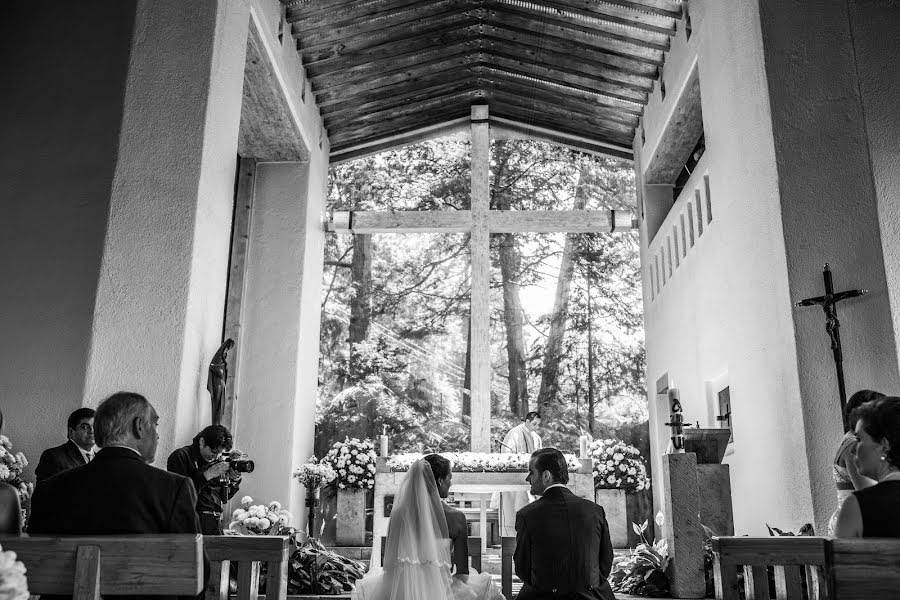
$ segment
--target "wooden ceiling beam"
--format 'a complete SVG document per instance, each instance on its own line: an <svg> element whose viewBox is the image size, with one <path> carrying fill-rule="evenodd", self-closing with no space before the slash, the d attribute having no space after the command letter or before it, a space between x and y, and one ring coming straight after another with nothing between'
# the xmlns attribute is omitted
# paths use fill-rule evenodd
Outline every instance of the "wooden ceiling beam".
<svg viewBox="0 0 900 600"><path fill-rule="evenodd" d="M381 45L390 45L420 35L432 35L437 40L442 32L456 30L479 23L471 10L442 16L438 19L426 20L409 24L404 27L379 31L376 35L370 34L351 37L331 43L317 44L313 45L301 38L297 40L297 47L305 64L356 54Z"/></svg>
<svg viewBox="0 0 900 600"><path fill-rule="evenodd" d="M358 96L350 96L339 91L324 90L316 97L316 101L321 111L339 110L369 102L390 101L435 87L450 84L473 77L475 73L469 65L443 70L421 77L415 77L392 86L366 91Z"/></svg>
<svg viewBox="0 0 900 600"><path fill-rule="evenodd" d="M630 27L595 17L588 19L579 18L580 14L573 11L561 11L546 7L541 0L529 2L530 6L522 6L500 0L485 0L485 5L489 11L488 19L504 21L511 16L532 20L537 23L563 28L578 33L605 37L618 42L665 53L669 48L669 32L663 33Z"/></svg>
<svg viewBox="0 0 900 600"><path fill-rule="evenodd" d="M455 93L469 89L479 89L478 79L470 74L465 74L459 79L451 79L441 76L438 84L420 88L391 90L391 94L379 99L375 99L360 103L361 98L356 98L324 107L320 107L320 113L326 120L330 118L351 119L358 115L384 111L396 107L400 107L413 102Z"/></svg>
<svg viewBox="0 0 900 600"><path fill-rule="evenodd" d="M624 7L630 8L634 10L648 13L675 19L681 18L681 0L603 0L603 2Z"/></svg>
<svg viewBox="0 0 900 600"><path fill-rule="evenodd" d="M482 50L497 56L502 56L516 60L528 61L534 64L547 66L562 71L580 74L591 78L595 80L646 94L652 90L656 77L630 75L584 59L574 54L562 54L544 49L537 49L529 46L491 39L486 39L482 45Z"/></svg>
<svg viewBox="0 0 900 600"><path fill-rule="evenodd" d="M589 46L613 54L629 58L651 62L657 65L662 65L664 50L652 48L612 37L589 29L562 25L545 19L535 19L530 16L512 12L505 12L500 16L496 12L487 17L483 23L488 25L532 33L539 36L554 37L566 42Z"/></svg>
<svg viewBox="0 0 900 600"><path fill-rule="evenodd" d="M393 10L420 3L422 0L356 0L352 2L345 0L316 0L316 1L287 7L285 13L286 20L290 23L299 22L305 27L308 23L315 27L318 21L325 20L344 20L369 18L388 10Z"/></svg>
<svg viewBox="0 0 900 600"><path fill-rule="evenodd" d="M461 55L471 55L478 50L478 40L464 39L446 46L436 46L425 50L383 60L338 70L318 73L314 75L307 74L314 90L318 90L327 87L336 87L356 84L361 85L373 80L372 74L376 73L381 75L404 70L420 69L423 65Z"/></svg>
<svg viewBox="0 0 900 600"><path fill-rule="evenodd" d="M507 27L502 24L486 24L479 27L485 39L500 40L510 43L518 44L526 47L556 52L563 55L576 55L583 60L591 62L612 69L618 70L625 74L653 78L657 77L659 64L655 61L644 59L637 59L599 50L595 47L576 43L571 40L564 40L559 38L538 35L532 32L519 30Z"/></svg>
<svg viewBox="0 0 900 600"><path fill-rule="evenodd" d="M407 130L396 131L392 134L371 139L366 142L357 144L331 145L330 164L337 164L358 158L371 155L395 148L468 130L471 124L470 116L466 115L449 121Z"/></svg>
<svg viewBox="0 0 900 600"><path fill-rule="evenodd" d="M475 15L479 10L472 0L436 0L432 2L420 3L407 8L386 12L379 16L347 22L334 23L330 20L323 20L320 26L312 29L305 29L299 22L292 24L292 34L304 48L339 43L348 38L368 35L389 36L405 30L408 26L453 15L466 14Z"/></svg>
<svg viewBox="0 0 900 600"><path fill-rule="evenodd" d="M640 117L643 113L641 105L632 101L625 101L592 91L570 86L566 86L558 82L532 77L524 78L495 67L480 66L475 69L480 77L490 82L496 81L506 83L510 83L540 89L546 93L570 96L608 108L613 109L624 114Z"/></svg>
<svg viewBox="0 0 900 600"><path fill-rule="evenodd" d="M573 115L542 113L522 109L502 102L496 101L491 104L492 116L513 120L524 124L584 137L626 148L630 148L634 137L622 133L609 131L591 120Z"/></svg>
<svg viewBox="0 0 900 600"><path fill-rule="evenodd" d="M559 110L573 111L585 115L590 115L617 123L633 131L639 122L638 116L591 102L522 85L516 82L497 82L484 80L481 85L495 97L507 96L516 98L521 102L526 102L534 100L544 105L554 105Z"/></svg>
<svg viewBox="0 0 900 600"><path fill-rule="evenodd" d="M675 35L676 29L677 17L666 16L650 13L645 10L638 10L610 2L598 2L594 0L541 0L541 4L551 8L564 10L589 17L598 18L630 27L640 28L671 36Z"/></svg>
<svg viewBox="0 0 900 600"><path fill-rule="evenodd" d="M434 97L422 99L380 111L373 111L357 114L350 117L346 115L339 118L333 116L325 118L326 129L330 131L341 132L364 128L370 125L383 123L389 120L398 120L423 114L429 114L438 111L447 106L452 106L465 102L469 104L484 98L485 92L478 89L470 88Z"/></svg>
<svg viewBox="0 0 900 600"><path fill-rule="evenodd" d="M448 122L471 114L471 103L463 101L458 104L444 106L430 114L416 115L409 117L390 119L386 119L379 123L351 130L342 130L334 132L329 132L329 139L332 144L338 147L357 144L370 140L403 131L414 130L436 123Z"/></svg>
<svg viewBox="0 0 900 600"><path fill-rule="evenodd" d="M629 147L605 143L580 135L569 134L531 124L526 124L509 119L490 116L492 135L497 139L531 139L550 143L589 153L614 157L631 161L633 160L633 150Z"/></svg>
<svg viewBox="0 0 900 600"><path fill-rule="evenodd" d="M589 77L576 72L569 72L492 53L484 52L480 59L480 64L488 68L514 74L526 78L538 79L584 90L640 105L647 105L647 93L630 90Z"/></svg>
<svg viewBox="0 0 900 600"><path fill-rule="evenodd" d="M490 94L491 104L498 103L519 108L537 115L553 115L562 113L567 117L576 117L592 123L606 131L633 137L636 125L607 118L605 114L592 110L588 107L579 106L569 103L565 105L533 97L523 97L516 94L500 90L493 90Z"/></svg>
<svg viewBox="0 0 900 600"><path fill-rule="evenodd" d="M324 73L339 71L406 57L438 47L444 47L462 42L477 42L481 37L477 22L472 20L467 26L435 29L394 42L358 49L352 52L342 51L341 55L318 60L309 54L301 54L308 77L315 77Z"/></svg>

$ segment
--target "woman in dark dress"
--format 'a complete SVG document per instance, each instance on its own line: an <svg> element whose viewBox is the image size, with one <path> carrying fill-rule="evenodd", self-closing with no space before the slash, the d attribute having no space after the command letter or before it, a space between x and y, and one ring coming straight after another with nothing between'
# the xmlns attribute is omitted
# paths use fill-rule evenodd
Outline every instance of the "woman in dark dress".
<svg viewBox="0 0 900 600"><path fill-rule="evenodd" d="M852 413L857 422L855 431L858 441L855 453L856 465L860 474L879 482L874 486L854 491L844 502L837 517L835 536L842 538L871 537L888 538L900 538L900 397L885 397L865 403Z"/></svg>
<svg viewBox="0 0 900 600"><path fill-rule="evenodd" d="M0 534L21 534L21 512L18 491L12 486L5 482L0 482ZM3 418L2 411L0 411L0 433L2 433L3 423Z"/></svg>

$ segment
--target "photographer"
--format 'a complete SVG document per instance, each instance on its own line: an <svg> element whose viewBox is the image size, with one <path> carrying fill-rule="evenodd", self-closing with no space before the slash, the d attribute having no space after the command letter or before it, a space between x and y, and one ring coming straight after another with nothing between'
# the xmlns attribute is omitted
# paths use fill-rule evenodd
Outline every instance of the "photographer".
<svg viewBox="0 0 900 600"><path fill-rule="evenodd" d="M232 437L227 428L221 425L210 425L196 435L192 444L175 450L169 457L167 463L168 471L189 477L193 481L197 494L196 511L200 520L201 532L205 535L219 535L223 533L221 519L224 504L237 493L242 475L233 468L227 456L223 457L223 453L230 452L232 448Z"/></svg>

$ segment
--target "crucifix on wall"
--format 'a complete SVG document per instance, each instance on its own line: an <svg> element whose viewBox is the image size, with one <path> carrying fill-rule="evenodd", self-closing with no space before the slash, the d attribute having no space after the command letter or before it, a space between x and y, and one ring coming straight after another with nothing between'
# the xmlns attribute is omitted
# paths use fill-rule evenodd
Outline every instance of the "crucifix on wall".
<svg viewBox="0 0 900 600"><path fill-rule="evenodd" d="M471 379L471 450L479 452L490 452L490 425L491 417L490 388L491 380L490 333L490 233L549 233L554 232L585 233L623 231L635 228L633 217L629 211L600 210L540 211L490 209L490 129L488 105L473 105L471 115L471 201L469 210L435 211L356 211L335 213L328 227L333 232L360 234L383 233L470 233L471 287L470 307Z"/></svg>

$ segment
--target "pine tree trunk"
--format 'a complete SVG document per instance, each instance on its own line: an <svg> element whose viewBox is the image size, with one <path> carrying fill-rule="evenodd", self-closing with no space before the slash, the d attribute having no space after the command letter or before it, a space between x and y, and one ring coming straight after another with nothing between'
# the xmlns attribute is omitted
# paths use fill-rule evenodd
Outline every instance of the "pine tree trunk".
<svg viewBox="0 0 900 600"><path fill-rule="evenodd" d="M367 339L371 320L372 300L372 234L356 234L354 238L353 253L351 267L351 285L355 292L351 297L350 304L349 342L352 360L354 345Z"/></svg>
<svg viewBox="0 0 900 600"><path fill-rule="evenodd" d="M499 251L501 271L503 283L504 311L504 322L506 330L507 344L509 395L509 407L513 413L523 418L528 411L527 375L525 361L525 346L523 330L523 312L520 296L519 278L521 267L521 257L513 234L502 234Z"/></svg>
<svg viewBox="0 0 900 600"><path fill-rule="evenodd" d="M546 406L555 400L559 390L559 369L568 313L569 298L574 268L574 257L577 241L575 234L568 234L565 241L551 319L550 332L546 344L541 376L541 384L538 396L538 407ZM587 191L583 185L583 174L579 180L573 206L573 210L583 210L586 204Z"/></svg>

